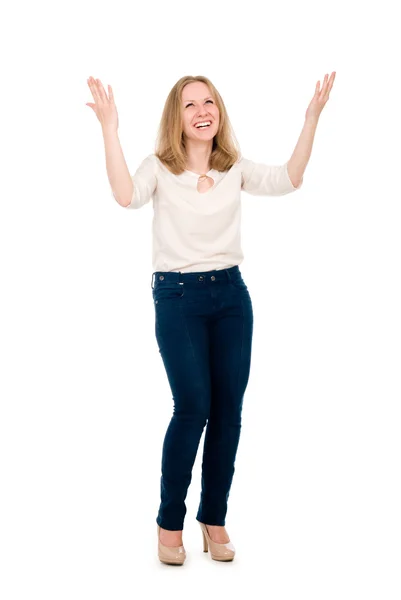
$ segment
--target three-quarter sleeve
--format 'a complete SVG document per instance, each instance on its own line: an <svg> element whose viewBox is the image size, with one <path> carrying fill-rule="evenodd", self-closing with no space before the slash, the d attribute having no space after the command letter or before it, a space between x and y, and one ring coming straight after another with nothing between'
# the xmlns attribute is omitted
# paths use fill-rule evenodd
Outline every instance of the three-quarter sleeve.
<svg viewBox="0 0 401 600"><path fill-rule="evenodd" d="M134 188L131 203L126 207L136 209L143 206L149 202L155 191L157 186L156 167L155 155L151 154L144 159L137 169L132 177Z"/></svg>
<svg viewBox="0 0 401 600"><path fill-rule="evenodd" d="M156 164L153 153L144 159L131 177L133 184L133 193L130 204L129 204L124 208L132 208L136 209L141 207L148 203L152 197L157 187Z"/></svg>
<svg viewBox="0 0 401 600"><path fill-rule="evenodd" d="M252 195L269 195L274 196L285 195L301 188L303 184L303 177L297 188L293 185L289 176L287 167L288 162L279 166L257 163L244 158L240 158L239 165L241 169L241 189Z"/></svg>

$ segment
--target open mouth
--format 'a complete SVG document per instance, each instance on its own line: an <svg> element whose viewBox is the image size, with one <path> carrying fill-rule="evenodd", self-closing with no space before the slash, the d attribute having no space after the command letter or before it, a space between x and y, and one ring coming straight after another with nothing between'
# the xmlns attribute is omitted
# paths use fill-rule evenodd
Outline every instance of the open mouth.
<svg viewBox="0 0 401 600"><path fill-rule="evenodd" d="M210 127L211 123L207 124L209 125L204 125L198 126L194 125L195 128L198 129L205 129L209 127Z"/></svg>

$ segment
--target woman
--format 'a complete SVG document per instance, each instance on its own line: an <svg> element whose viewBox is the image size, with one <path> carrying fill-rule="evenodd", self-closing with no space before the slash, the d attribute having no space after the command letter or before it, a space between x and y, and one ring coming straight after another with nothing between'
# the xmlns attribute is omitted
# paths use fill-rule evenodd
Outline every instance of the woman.
<svg viewBox="0 0 401 600"><path fill-rule="evenodd" d="M202 466L202 489L197 516L203 535L204 552L209 549L214 560L233 561L235 549L225 528L228 497L235 469L235 460L240 436L243 399L250 372L253 323L251 295L239 269L243 256L240 240L240 199L242 190L254 195L283 195L301 188L319 116L328 99L335 75L334 71L329 80L325 77L321 92L319 81L307 111L305 124L291 159L281 167L255 163L240 156L222 98L210 80L202 76L181 78L170 91L162 115L156 152L145 158L132 177L128 171L117 134L118 118L111 85L107 96L100 80L87 79L96 104L89 104L101 122L105 143L107 171L113 195L121 206L137 209L153 199L153 262L152 289L155 311L155 334L173 395L174 410L163 442L160 508L156 519L158 527L158 557L165 564L183 564L186 557L182 536L186 508L185 501L201 436L206 425Z"/></svg>

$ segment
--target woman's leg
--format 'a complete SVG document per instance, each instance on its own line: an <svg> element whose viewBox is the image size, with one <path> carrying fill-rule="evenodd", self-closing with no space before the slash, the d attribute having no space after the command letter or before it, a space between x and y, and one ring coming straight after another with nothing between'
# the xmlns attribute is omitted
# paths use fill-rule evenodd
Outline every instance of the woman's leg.
<svg viewBox="0 0 401 600"><path fill-rule="evenodd" d="M165 435L162 452L160 492L161 501L156 521L165 530L182 530L186 511L185 499L192 476L192 470L200 440L209 414L210 406L209 338L206 320L200 315L188 316L183 309L184 301L177 283L172 282L154 290L156 318L156 337L173 396L174 407L173 414ZM201 304L197 303L197 312L202 313Z"/></svg>
<svg viewBox="0 0 401 600"><path fill-rule="evenodd" d="M235 469L234 465L240 436L243 399L250 373L253 326L253 313L250 295L242 277L238 275L235 285L229 282L217 288L216 301L220 298L221 311L210 325L210 347L211 407L205 435L202 466L202 489L200 503L196 519L206 524L224 526L230 489Z"/></svg>

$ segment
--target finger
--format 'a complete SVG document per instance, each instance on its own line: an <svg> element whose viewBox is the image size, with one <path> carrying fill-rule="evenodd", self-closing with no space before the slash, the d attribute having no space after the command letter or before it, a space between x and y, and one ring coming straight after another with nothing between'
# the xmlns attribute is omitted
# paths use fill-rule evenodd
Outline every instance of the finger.
<svg viewBox="0 0 401 600"><path fill-rule="evenodd" d="M108 100L106 93L100 80L101 79L96 79L96 82L99 95L103 102L107 102Z"/></svg>
<svg viewBox="0 0 401 600"><path fill-rule="evenodd" d="M95 84L95 80L91 77L88 81L88 84L91 90L91 92L96 103L100 104L101 99L98 92L97 87Z"/></svg>
<svg viewBox="0 0 401 600"><path fill-rule="evenodd" d="M335 72L332 72L332 73L329 80L328 79L327 87L325 95L326 102L327 100L330 92L332 88L335 76Z"/></svg>
<svg viewBox="0 0 401 600"><path fill-rule="evenodd" d="M112 89L112 88L109 84L108 87L109 99L114 102L114 95Z"/></svg>
<svg viewBox="0 0 401 600"><path fill-rule="evenodd" d="M327 79L328 75L326 73L323 80L322 88L321 92L323 97L325 93L327 88Z"/></svg>

